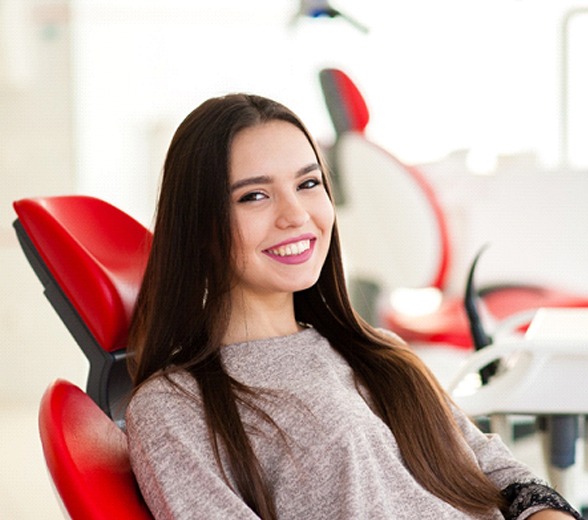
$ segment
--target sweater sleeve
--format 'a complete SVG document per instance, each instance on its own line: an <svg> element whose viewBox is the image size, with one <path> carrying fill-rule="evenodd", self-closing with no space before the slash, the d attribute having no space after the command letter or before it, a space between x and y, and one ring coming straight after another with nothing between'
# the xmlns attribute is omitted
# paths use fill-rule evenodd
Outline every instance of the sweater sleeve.
<svg viewBox="0 0 588 520"><path fill-rule="evenodd" d="M509 509L505 516L506 520L524 520L532 514L545 509L555 509L566 512L577 519L581 519L580 514L572 508L568 502L554 490L540 481L528 467L514 458L510 451L497 434L483 434L461 411L453 410L458 424L464 434L466 441L473 452L482 471L495 483L509 503Z"/></svg>
<svg viewBox="0 0 588 520"><path fill-rule="evenodd" d="M203 414L194 400L175 389L169 383L155 380L134 396L127 410L126 423L131 463L142 493L152 513L157 520L179 520L191 518L216 518L245 520L258 518L226 481L215 459Z"/></svg>

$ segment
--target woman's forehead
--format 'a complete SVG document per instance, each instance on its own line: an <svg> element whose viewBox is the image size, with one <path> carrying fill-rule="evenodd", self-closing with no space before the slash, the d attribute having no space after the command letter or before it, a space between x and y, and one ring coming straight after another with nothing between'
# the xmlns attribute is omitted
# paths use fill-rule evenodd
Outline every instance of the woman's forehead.
<svg viewBox="0 0 588 520"><path fill-rule="evenodd" d="M291 173L295 173L312 163L319 163L315 152L305 133L293 124L279 120L276 120L249 127L239 132L233 140L229 160L229 176L233 182L245 176L275 175L285 170Z"/></svg>

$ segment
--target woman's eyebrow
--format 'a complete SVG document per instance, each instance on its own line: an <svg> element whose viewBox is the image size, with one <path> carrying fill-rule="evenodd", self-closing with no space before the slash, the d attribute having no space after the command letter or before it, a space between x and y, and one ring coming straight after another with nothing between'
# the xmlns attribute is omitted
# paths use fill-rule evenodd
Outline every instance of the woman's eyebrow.
<svg viewBox="0 0 588 520"><path fill-rule="evenodd" d="M249 177L237 181L231 185L230 190L232 192L242 188L250 185L269 184L273 183L273 177L266 175L261 175L259 176ZM299 177L316 170L321 170L319 163L311 163L301 168L296 172L295 176Z"/></svg>
<svg viewBox="0 0 588 520"><path fill-rule="evenodd" d="M296 175L298 177L316 170L321 170L320 164L316 163L310 163L304 167L299 170L298 171Z"/></svg>
<svg viewBox="0 0 588 520"><path fill-rule="evenodd" d="M239 180L232 184L229 191L233 192L239 189L250 185L263 184L270 184L272 181L272 177L264 175L259 176L251 177Z"/></svg>

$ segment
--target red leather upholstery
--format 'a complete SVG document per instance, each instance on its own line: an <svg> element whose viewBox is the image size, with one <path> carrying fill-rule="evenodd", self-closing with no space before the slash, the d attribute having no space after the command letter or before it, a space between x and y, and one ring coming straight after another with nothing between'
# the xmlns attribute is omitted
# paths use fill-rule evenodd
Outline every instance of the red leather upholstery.
<svg viewBox="0 0 588 520"><path fill-rule="evenodd" d="M99 199L82 196L62 196L19 200L13 204L22 225L57 282L103 349L110 352L126 347L127 334L133 307L144 271L151 243L151 233L139 223L117 208Z"/></svg>
<svg viewBox="0 0 588 520"><path fill-rule="evenodd" d="M39 426L42 444L47 464L57 490L67 511L73 520L147 520L153 518L140 496L129 462L125 435L98 407L83 391L76 386L63 380L58 380L47 389L41 401L39 416Z"/></svg>

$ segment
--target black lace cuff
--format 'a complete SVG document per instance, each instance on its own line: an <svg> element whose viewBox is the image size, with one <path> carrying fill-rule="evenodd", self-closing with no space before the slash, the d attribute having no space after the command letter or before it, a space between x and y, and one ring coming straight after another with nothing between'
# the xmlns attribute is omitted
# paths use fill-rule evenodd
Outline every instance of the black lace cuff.
<svg viewBox="0 0 588 520"><path fill-rule="evenodd" d="M575 510L570 505L562 496L553 489L543 483L536 481L517 483L512 484L502 490L502 494L508 502L509 506L505 516L505 520L516 520L523 511L535 506L546 506L546 508L553 509L569 513L578 520L582 519L581 515Z"/></svg>

